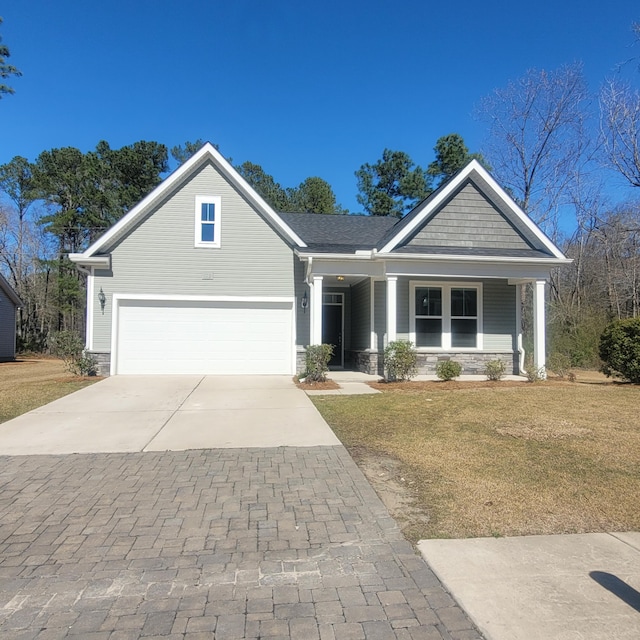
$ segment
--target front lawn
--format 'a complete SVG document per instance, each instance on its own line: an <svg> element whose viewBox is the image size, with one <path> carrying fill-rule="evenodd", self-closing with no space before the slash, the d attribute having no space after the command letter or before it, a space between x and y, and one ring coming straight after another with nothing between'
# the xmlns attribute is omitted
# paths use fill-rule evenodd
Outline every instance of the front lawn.
<svg viewBox="0 0 640 640"><path fill-rule="evenodd" d="M61 360L53 359L29 358L20 358L16 361L0 363L0 423L4 422L45 404L96 382L99 378L78 378L69 373Z"/></svg>
<svg viewBox="0 0 640 640"><path fill-rule="evenodd" d="M462 384L382 385L383 393L371 396L317 396L311 399L370 478L376 475L376 461L392 459L397 467L388 482L406 487L422 517L399 517L408 538L492 536L634 530L640 530L640 387L631 385L550 382L533 384L494 383L485 387L466 387Z"/></svg>

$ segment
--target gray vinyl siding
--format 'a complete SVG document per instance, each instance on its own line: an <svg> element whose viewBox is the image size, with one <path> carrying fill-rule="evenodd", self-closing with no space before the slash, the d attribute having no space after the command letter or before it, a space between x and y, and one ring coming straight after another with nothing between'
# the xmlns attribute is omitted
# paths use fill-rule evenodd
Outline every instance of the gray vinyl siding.
<svg viewBox="0 0 640 640"><path fill-rule="evenodd" d="M308 286L304 281L306 265L303 263L292 253L295 286L296 306L296 345L299 347L308 347L310 340L310 291ZM308 304L307 309L302 310L301 303L305 293L306 291Z"/></svg>
<svg viewBox="0 0 640 640"><path fill-rule="evenodd" d="M0 359L12 359L15 355L16 319L16 307L12 300L9 299L3 289L0 287Z"/></svg>
<svg viewBox="0 0 640 640"><path fill-rule="evenodd" d="M374 284L374 330L376 334L376 349L380 352L384 351L386 332L386 281L376 281Z"/></svg>
<svg viewBox="0 0 640 640"><path fill-rule="evenodd" d="M406 277L399 277L397 283L397 309L396 330L397 340L409 340L409 282L410 278Z"/></svg>
<svg viewBox="0 0 640 640"><path fill-rule="evenodd" d="M211 164L206 164L186 182L179 186L124 238L111 251L111 271L97 270L94 285L95 296L102 286L107 299L105 314L101 312L99 305L94 300L94 351L110 351L112 294L139 294L233 296L291 296L295 295L293 254L291 248L272 227ZM221 196L221 248L194 248L194 216L196 196Z"/></svg>
<svg viewBox="0 0 640 640"><path fill-rule="evenodd" d="M516 286L507 284L505 280L484 280L483 285L483 322L484 342L483 347L485 351L509 351L517 349L516 304Z"/></svg>
<svg viewBox="0 0 640 640"><path fill-rule="evenodd" d="M499 210L471 183L467 184L433 216L426 223L405 245L410 246L430 246L501 249L529 249L530 245Z"/></svg>
<svg viewBox="0 0 640 640"><path fill-rule="evenodd" d="M371 300L371 288L369 279L365 279L351 288L352 308L352 325L351 348L355 350L362 350L370 348L371 316L370 310Z"/></svg>

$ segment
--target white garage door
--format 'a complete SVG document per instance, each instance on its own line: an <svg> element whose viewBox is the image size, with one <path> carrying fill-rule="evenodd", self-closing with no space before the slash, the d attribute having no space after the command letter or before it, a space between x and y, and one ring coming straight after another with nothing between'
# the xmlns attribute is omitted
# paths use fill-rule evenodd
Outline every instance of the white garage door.
<svg viewBox="0 0 640 640"><path fill-rule="evenodd" d="M118 304L118 322L116 344L115 373L123 374L293 374L293 314L291 302L217 302L120 300Z"/></svg>

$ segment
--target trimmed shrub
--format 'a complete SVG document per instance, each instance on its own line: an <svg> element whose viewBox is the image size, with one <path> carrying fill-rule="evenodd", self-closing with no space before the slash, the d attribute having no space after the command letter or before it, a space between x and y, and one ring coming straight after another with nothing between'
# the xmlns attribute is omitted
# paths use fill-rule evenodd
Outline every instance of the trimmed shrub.
<svg viewBox="0 0 640 640"><path fill-rule="evenodd" d="M485 370L485 374L488 380L493 381L497 381L501 380L505 373L506 366L502 360L491 360L486 363Z"/></svg>
<svg viewBox="0 0 640 640"><path fill-rule="evenodd" d="M640 317L621 320L615 320L606 327L601 336L599 347L599 354L603 364L600 370L609 377L613 376L622 378L636 384L640 383Z"/></svg>
<svg viewBox="0 0 640 640"><path fill-rule="evenodd" d="M462 371L462 366L460 363L450 360L443 360L436 363L436 374L438 378L444 381L449 381L461 375Z"/></svg>
<svg viewBox="0 0 640 640"><path fill-rule="evenodd" d="M304 375L305 381L316 382L322 382L326 381L326 375L328 371L328 363L333 354L334 346L329 344L323 344L319 345L311 345L306 348L306 358L305 362L306 370Z"/></svg>
<svg viewBox="0 0 640 640"><path fill-rule="evenodd" d="M408 381L417 374L417 353L412 342L408 341L393 341L386 346L383 355L387 381Z"/></svg>

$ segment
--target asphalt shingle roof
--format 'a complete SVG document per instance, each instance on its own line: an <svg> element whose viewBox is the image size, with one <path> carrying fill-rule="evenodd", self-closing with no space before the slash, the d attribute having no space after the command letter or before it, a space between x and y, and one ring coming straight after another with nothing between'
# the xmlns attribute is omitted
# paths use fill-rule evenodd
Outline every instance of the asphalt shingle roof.
<svg viewBox="0 0 640 640"><path fill-rule="evenodd" d="M309 248L319 252L353 252L357 250L371 249L377 246L381 238L385 236L390 229L400 221L396 218L380 216L315 214L313 213L279 213L280 217L291 227L296 234L302 238Z"/></svg>

